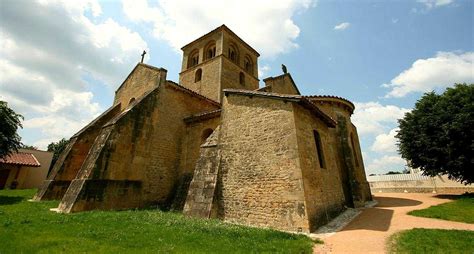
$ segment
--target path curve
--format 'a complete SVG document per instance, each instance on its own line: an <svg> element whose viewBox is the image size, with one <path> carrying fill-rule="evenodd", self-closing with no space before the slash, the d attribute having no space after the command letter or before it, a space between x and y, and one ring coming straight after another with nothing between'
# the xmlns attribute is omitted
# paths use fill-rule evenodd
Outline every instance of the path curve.
<svg viewBox="0 0 474 254"><path fill-rule="evenodd" d="M436 219L426 218L407 215L407 212L414 210L422 209L450 201L450 199L436 197L436 194L408 193L378 193L373 196L379 202L375 207L363 209L362 213L340 231L334 234L322 239L325 243L324 245L315 245L314 249L314 253L382 253L386 252L386 240L393 234L399 231L408 229L417 228L455 229L470 230L474 230L474 224L470 224Z"/></svg>

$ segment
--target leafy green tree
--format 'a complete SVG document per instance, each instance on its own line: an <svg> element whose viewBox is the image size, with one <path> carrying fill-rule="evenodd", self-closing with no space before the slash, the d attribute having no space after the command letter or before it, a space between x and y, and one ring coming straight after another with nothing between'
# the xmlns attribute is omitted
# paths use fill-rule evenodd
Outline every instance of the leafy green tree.
<svg viewBox="0 0 474 254"><path fill-rule="evenodd" d="M399 124L400 130L396 136L399 141L398 146L402 157L406 159L411 167L421 169L425 175L434 176L441 174L446 174L451 179L459 181L465 184L469 184L474 182L474 90L474 84L457 84L452 88L447 88L443 94L439 95L433 92L424 94L422 98L417 101L414 109L410 112L405 114L404 118L399 120Z"/></svg>
<svg viewBox="0 0 474 254"><path fill-rule="evenodd" d="M61 153L65 148L67 145L69 141L64 138L63 138L57 142L53 142L48 145L47 150L47 151L52 152L53 152L53 156L51 164L50 169L51 170L53 166L58 159Z"/></svg>
<svg viewBox="0 0 474 254"><path fill-rule="evenodd" d="M395 171L390 171L385 174L387 175L402 174L401 172Z"/></svg>
<svg viewBox="0 0 474 254"><path fill-rule="evenodd" d="M22 128L21 120L23 120L23 116L15 112L10 108L8 106L7 102L3 101L0 101L0 158L3 158L12 153L17 151L22 145L21 141L21 137L17 133L18 128Z"/></svg>
<svg viewBox="0 0 474 254"><path fill-rule="evenodd" d="M38 147L31 145L26 145L24 144L20 147L23 149L38 150Z"/></svg>

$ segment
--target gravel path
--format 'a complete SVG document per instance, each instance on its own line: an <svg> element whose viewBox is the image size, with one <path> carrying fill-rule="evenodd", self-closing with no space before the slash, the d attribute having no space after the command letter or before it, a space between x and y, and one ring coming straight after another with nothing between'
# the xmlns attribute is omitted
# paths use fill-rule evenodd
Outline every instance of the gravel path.
<svg viewBox="0 0 474 254"><path fill-rule="evenodd" d="M352 221L340 231L322 238L326 244L322 245L315 245L314 253L382 253L386 252L386 241L392 234L402 230L416 228L460 229L467 230L474 230L474 224L456 222L412 216L406 213L412 210L423 209L431 206L451 201L448 199L438 197L434 194L408 193L378 193L373 196L379 202L375 207L363 209L361 213Z"/></svg>

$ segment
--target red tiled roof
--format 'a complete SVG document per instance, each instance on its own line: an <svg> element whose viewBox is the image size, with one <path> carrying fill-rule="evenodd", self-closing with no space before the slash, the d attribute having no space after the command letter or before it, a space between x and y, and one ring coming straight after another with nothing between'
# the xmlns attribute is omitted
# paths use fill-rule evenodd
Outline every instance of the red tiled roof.
<svg viewBox="0 0 474 254"><path fill-rule="evenodd" d="M33 154L29 153L17 152L19 153L13 153L7 156L3 159L0 158L0 164L10 164L35 167L40 167L41 165Z"/></svg>

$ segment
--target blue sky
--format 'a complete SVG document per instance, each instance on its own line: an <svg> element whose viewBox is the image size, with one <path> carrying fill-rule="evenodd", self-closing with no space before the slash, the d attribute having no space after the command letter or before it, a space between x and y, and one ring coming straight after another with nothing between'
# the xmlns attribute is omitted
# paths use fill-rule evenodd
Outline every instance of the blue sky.
<svg viewBox="0 0 474 254"><path fill-rule="evenodd" d="M395 139L398 118L411 109L418 98L426 91L440 91L456 82L474 83L473 1L461 0L350 1L320 1L300 0L268 1L148 1L144 0L104 1L87 0L81 1L21 1L5 0L0 2L0 99L6 101L17 111L25 116L24 127L20 132L24 143L45 148L47 144L63 137L68 138L88 122L111 105L115 90L139 60L141 51L145 48L148 52L145 63L168 69L168 79L177 81L181 63L180 47L221 24L225 24L260 52L259 70L261 79L281 74L280 64L285 64L304 95L321 94L342 96L354 102L357 108L352 120L358 128L367 173L382 173L391 170L402 170L405 163L396 152Z"/></svg>

